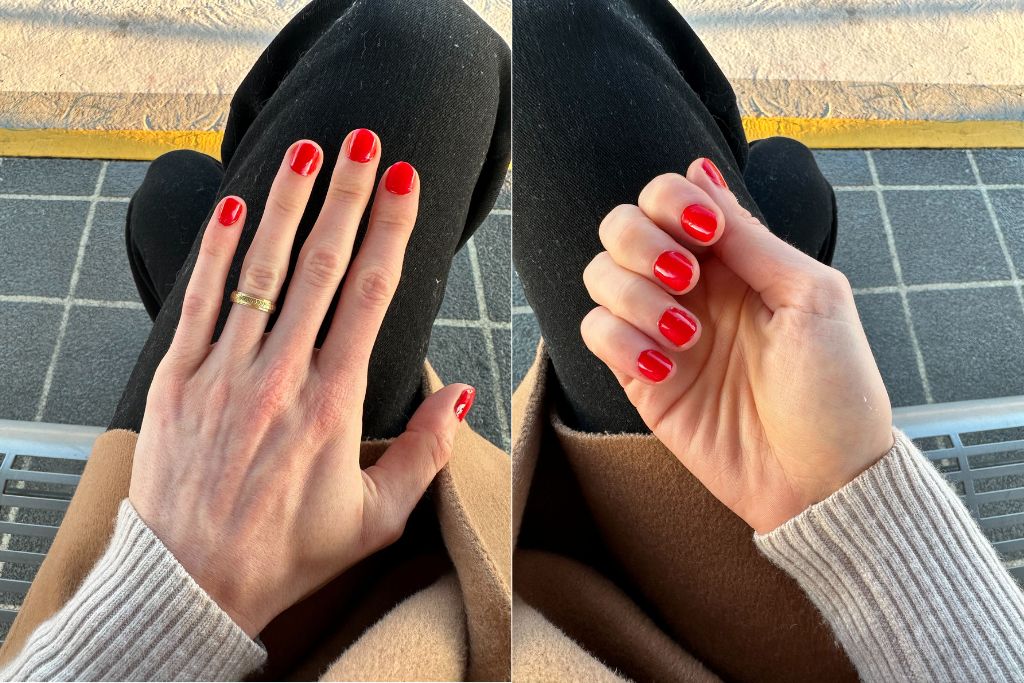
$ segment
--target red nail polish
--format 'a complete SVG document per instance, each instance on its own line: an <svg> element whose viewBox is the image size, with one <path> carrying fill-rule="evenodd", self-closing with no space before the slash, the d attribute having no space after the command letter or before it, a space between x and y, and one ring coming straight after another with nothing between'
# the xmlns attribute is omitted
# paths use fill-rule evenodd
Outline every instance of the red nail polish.
<svg viewBox="0 0 1024 683"><path fill-rule="evenodd" d="M658 324L659 329L664 337L677 346L682 346L692 339L697 330L697 323L695 318L685 310L673 307L666 310L661 317Z"/></svg>
<svg viewBox="0 0 1024 683"><path fill-rule="evenodd" d="M469 387L461 393L454 407L455 414L459 421L463 421L474 403L476 393L474 387Z"/></svg>
<svg viewBox="0 0 1024 683"><path fill-rule="evenodd" d="M230 226L237 222L242 212L244 205L242 201L238 198L233 196L228 196L223 202L218 217L220 224L225 227Z"/></svg>
<svg viewBox="0 0 1024 683"><path fill-rule="evenodd" d="M713 239L717 230L717 218L714 212L698 204L686 206L681 217L681 224L686 233L698 241L706 243Z"/></svg>
<svg viewBox="0 0 1024 683"><path fill-rule="evenodd" d="M704 171L716 186L728 189L728 186L723 176L717 166L709 159L705 158L702 163L702 167Z"/></svg>
<svg viewBox="0 0 1024 683"><path fill-rule="evenodd" d="M375 135L369 129L359 129L354 132L351 138L348 156L351 160L361 163L366 163L373 159L377 151L377 143Z"/></svg>
<svg viewBox="0 0 1024 683"><path fill-rule="evenodd" d="M393 165L389 168L386 175L385 186L388 191L394 194L401 195L407 194L412 191L415 178L415 170L411 164L401 161Z"/></svg>
<svg viewBox="0 0 1024 683"><path fill-rule="evenodd" d="M658 256L654 264L653 270L654 276L674 291L683 291L690 285L694 271L693 264L680 252L667 251Z"/></svg>
<svg viewBox="0 0 1024 683"><path fill-rule="evenodd" d="M291 169L295 172L302 176L307 176L314 172L317 168L319 163L321 154L319 148L314 144L308 141L304 141L294 148L289 163Z"/></svg>
<svg viewBox="0 0 1024 683"><path fill-rule="evenodd" d="M647 378L655 382L661 382L668 376L673 367L672 361L666 356L660 352L655 350L646 350L639 354L637 362L638 370Z"/></svg>

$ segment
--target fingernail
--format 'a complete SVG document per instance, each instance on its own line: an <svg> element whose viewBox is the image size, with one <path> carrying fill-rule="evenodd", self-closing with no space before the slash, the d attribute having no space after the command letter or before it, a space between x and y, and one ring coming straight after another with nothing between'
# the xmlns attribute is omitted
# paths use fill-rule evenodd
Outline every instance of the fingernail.
<svg viewBox="0 0 1024 683"><path fill-rule="evenodd" d="M475 399L475 388L469 387L461 393L454 407L455 414L459 421L463 421L471 408Z"/></svg>
<svg viewBox="0 0 1024 683"><path fill-rule="evenodd" d="M314 172L318 166L321 154L319 148L314 144L308 141L304 141L294 148L289 163L291 169L298 174L302 176L307 176Z"/></svg>
<svg viewBox="0 0 1024 683"><path fill-rule="evenodd" d="M637 362L638 370L647 378L655 382L661 382L667 377L673 368L673 364L671 360L659 351L653 350L646 350L639 354Z"/></svg>
<svg viewBox="0 0 1024 683"><path fill-rule="evenodd" d="M681 224L686 233L698 241L706 243L713 239L717 230L717 217L714 212L701 205L695 204L686 207L681 217Z"/></svg>
<svg viewBox="0 0 1024 683"><path fill-rule="evenodd" d="M366 163L373 159L377 150L377 141L373 132L367 129L357 129L353 134L351 138L349 151L348 155L351 160L361 163Z"/></svg>
<svg viewBox="0 0 1024 683"><path fill-rule="evenodd" d="M655 277L674 291L682 291L688 288L692 280L694 269L690 261L682 253L671 251L665 251L655 261L653 270Z"/></svg>
<svg viewBox="0 0 1024 683"><path fill-rule="evenodd" d="M660 331L664 337L677 346L682 346L692 339L697 330L697 323L695 318L685 310L673 307L666 310L660 318L658 325Z"/></svg>
<svg viewBox="0 0 1024 683"><path fill-rule="evenodd" d="M242 212L244 205L240 199L234 196L228 196L222 203L218 217L220 224L225 227L230 226L237 222Z"/></svg>
<svg viewBox="0 0 1024 683"><path fill-rule="evenodd" d="M712 181L716 185L723 188L728 189L728 186L723 176L717 166L709 159L705 158L702 163L702 168Z"/></svg>
<svg viewBox="0 0 1024 683"><path fill-rule="evenodd" d="M391 166L388 170L386 175L385 186L388 191L394 194L401 195L408 194L412 190L415 177L415 170L412 165L404 161L400 161Z"/></svg>

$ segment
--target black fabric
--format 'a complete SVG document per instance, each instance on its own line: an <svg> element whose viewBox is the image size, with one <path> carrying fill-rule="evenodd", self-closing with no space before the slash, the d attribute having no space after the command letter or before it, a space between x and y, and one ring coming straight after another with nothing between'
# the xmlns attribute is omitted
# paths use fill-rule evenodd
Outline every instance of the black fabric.
<svg viewBox="0 0 1024 683"><path fill-rule="evenodd" d="M196 257L200 234L218 200L229 193L242 196L250 207L245 229L229 276L217 337L229 311L227 296L237 283L241 264L262 215L264 201L287 147L299 138L316 140L325 150L324 166L301 224L292 257L292 266L323 202L331 171L347 131L360 127L372 128L382 139L381 172L397 160L406 160L418 169L423 190L418 221L409 245L400 285L382 327L370 363L364 415L364 438L384 438L399 434L421 398L419 388L432 324L442 300L452 258L488 214L501 187L510 159L510 56L507 44L461 0L314 0L292 19L259 58L232 99L221 151L222 164L193 152L175 152L156 159L131 203L126 230L130 260L142 299L156 321L109 426L139 430L153 373L169 344L180 313L181 300ZM316 344L322 343L332 317L328 313ZM278 309L286 302L287 282Z"/></svg>
<svg viewBox="0 0 1024 683"><path fill-rule="evenodd" d="M711 157L746 208L765 219L766 225L805 251L827 262L834 246L836 225L833 194L808 149L795 141L778 138L758 142L748 148L732 87L693 31L667 0L623 0L609 3L578 0L517 0L513 17L515 39L513 96L514 178L513 261L548 348L561 394L560 409L568 425L589 432L636 433L648 431L611 372L585 348L578 329L582 319L594 306L582 283L583 268L602 248L597 234L600 221L616 204L635 203L642 188L658 174L683 171L696 157Z"/></svg>

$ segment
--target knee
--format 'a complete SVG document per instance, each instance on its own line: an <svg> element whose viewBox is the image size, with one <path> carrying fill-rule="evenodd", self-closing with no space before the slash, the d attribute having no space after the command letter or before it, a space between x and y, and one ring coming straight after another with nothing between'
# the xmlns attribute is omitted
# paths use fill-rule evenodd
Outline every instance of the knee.
<svg viewBox="0 0 1024 683"><path fill-rule="evenodd" d="M430 2L419 0L402 0L395 2L382 2L370 0L353 5L354 14L349 19L361 28L369 27L381 36L391 49L410 56L427 53L434 55L447 52L460 61L482 63L494 58L508 62L510 58L509 47L495 29L462 0L437 0Z"/></svg>
<svg viewBox="0 0 1024 683"><path fill-rule="evenodd" d="M223 170L219 162L206 154L191 150L176 150L161 155L151 162L140 185L133 194L129 207L127 226L129 232L138 233L142 226L158 223L154 218L179 213L184 210L183 204L194 202L210 202L215 196L223 175Z"/></svg>
<svg viewBox="0 0 1024 683"><path fill-rule="evenodd" d="M794 139L780 136L776 136L758 140L750 146L750 158L756 157L763 163L775 166L787 166L791 168L816 168L817 166L813 153L806 145Z"/></svg>
<svg viewBox="0 0 1024 683"><path fill-rule="evenodd" d="M134 194L132 200L133 207L140 205L158 205L171 197L178 197L183 190L214 187L219 185L223 171L219 162L206 154L191 150L175 150L162 155L151 161L141 184Z"/></svg>

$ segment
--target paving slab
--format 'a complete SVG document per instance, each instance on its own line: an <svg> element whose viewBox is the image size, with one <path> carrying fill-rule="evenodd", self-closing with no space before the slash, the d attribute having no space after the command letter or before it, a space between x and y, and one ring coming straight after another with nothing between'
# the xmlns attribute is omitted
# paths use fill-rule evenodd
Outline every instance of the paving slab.
<svg viewBox="0 0 1024 683"><path fill-rule="evenodd" d="M0 256L3 272L0 278L0 295L15 295L45 297L63 297L68 290L76 261L80 239L89 210L88 201L53 201L30 199L15 199L8 197L0 199Z"/></svg>

